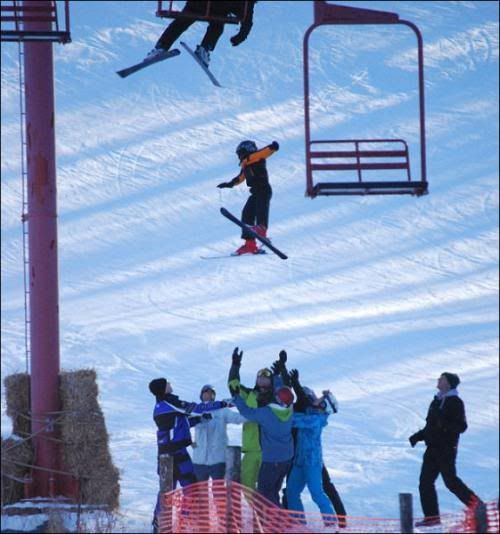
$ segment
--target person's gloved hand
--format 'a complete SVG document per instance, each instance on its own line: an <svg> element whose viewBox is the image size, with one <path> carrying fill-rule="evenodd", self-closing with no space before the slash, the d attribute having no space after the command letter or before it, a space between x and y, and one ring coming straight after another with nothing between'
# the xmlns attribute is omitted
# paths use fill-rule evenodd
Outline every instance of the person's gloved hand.
<svg viewBox="0 0 500 534"><path fill-rule="evenodd" d="M270 146L271 146L272 149L276 151L279 150L279 143L275 141L273 141Z"/></svg>
<svg viewBox="0 0 500 534"><path fill-rule="evenodd" d="M299 379L299 373L297 369L292 369L289 373L292 383L297 383Z"/></svg>
<svg viewBox="0 0 500 534"><path fill-rule="evenodd" d="M238 367L240 367L243 354L243 351L238 352L238 347L236 347L233 352L232 357L232 364Z"/></svg>
<svg viewBox="0 0 500 534"><path fill-rule="evenodd" d="M286 363L287 361L287 354L285 350L281 350L279 354L279 361L282 365Z"/></svg>
<svg viewBox="0 0 500 534"><path fill-rule="evenodd" d="M229 399L225 399L221 402L225 403L225 406L228 407L233 407L234 405L232 401L234 400L230 398Z"/></svg>
<svg viewBox="0 0 500 534"><path fill-rule="evenodd" d="M419 440L417 436L417 434L413 434L413 435L409 437L409 441L412 448L417 444Z"/></svg>
<svg viewBox="0 0 500 534"><path fill-rule="evenodd" d="M189 403L186 403L184 409L187 414L191 414L192 411L196 408L197 404L193 402Z"/></svg>
<svg viewBox="0 0 500 534"><path fill-rule="evenodd" d="M231 188L234 186L229 182L223 182L219 184L218 183L217 188Z"/></svg>
<svg viewBox="0 0 500 534"><path fill-rule="evenodd" d="M203 413L201 416L203 420L211 420L213 417L211 413Z"/></svg>
<svg viewBox="0 0 500 534"><path fill-rule="evenodd" d="M279 360L276 360L271 366L271 368L273 375L279 375L281 370L281 365Z"/></svg>
<svg viewBox="0 0 500 534"><path fill-rule="evenodd" d="M230 41L233 46L237 46L243 42L246 38L241 35L241 33L237 33L239 34L236 34L230 38Z"/></svg>

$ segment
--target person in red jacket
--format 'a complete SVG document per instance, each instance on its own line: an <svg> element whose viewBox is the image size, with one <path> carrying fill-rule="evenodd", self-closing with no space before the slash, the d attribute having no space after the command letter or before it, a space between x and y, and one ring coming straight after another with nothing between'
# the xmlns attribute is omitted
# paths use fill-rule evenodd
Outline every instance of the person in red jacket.
<svg viewBox="0 0 500 534"><path fill-rule="evenodd" d="M279 144L275 141L263 148L259 149L254 141L246 140L237 145L236 152L240 162L241 173L228 182L224 182L217 185L218 188L231 188L245 181L250 189L250 195L242 211L242 222L250 226L260 237L267 237L267 231L269 224L269 212L272 193L266 166L266 159L279 150ZM259 252L255 239L247 231L243 230L241 236L245 240L245 244L238 248L234 255L255 254Z"/></svg>

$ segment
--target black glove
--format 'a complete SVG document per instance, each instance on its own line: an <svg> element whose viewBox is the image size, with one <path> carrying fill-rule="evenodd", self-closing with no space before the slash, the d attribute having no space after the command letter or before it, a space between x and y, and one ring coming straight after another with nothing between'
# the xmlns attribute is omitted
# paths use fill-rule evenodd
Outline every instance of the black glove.
<svg viewBox="0 0 500 534"><path fill-rule="evenodd" d="M272 149L276 151L279 150L279 146L278 142L274 141L270 145Z"/></svg>
<svg viewBox="0 0 500 534"><path fill-rule="evenodd" d="M279 360L280 364L284 365L287 361L287 354L285 350L281 350L279 354Z"/></svg>
<svg viewBox="0 0 500 534"><path fill-rule="evenodd" d="M273 375L279 375L281 370L281 365L279 360L276 360L271 366L271 368Z"/></svg>
<svg viewBox="0 0 500 534"><path fill-rule="evenodd" d="M241 35L241 33L238 33L230 38L230 41L233 46L237 46L243 42L246 38Z"/></svg>
<svg viewBox="0 0 500 534"><path fill-rule="evenodd" d="M234 186L229 182L223 182L219 184L218 183L217 188L231 188Z"/></svg>
<svg viewBox="0 0 500 534"><path fill-rule="evenodd" d="M212 415L211 413L204 413L201 415L202 419L207 420L211 420L213 416Z"/></svg>
<svg viewBox="0 0 500 534"><path fill-rule="evenodd" d="M289 373L292 383L298 383L299 379L299 373L297 369L292 369Z"/></svg>
<svg viewBox="0 0 500 534"><path fill-rule="evenodd" d="M191 403L186 403L184 409L187 414L191 414L192 411L196 408L197 404L193 402Z"/></svg>
<svg viewBox="0 0 500 534"><path fill-rule="evenodd" d="M243 350L238 353L238 347L236 347L233 352L232 357L232 364L238 367L240 367L243 354Z"/></svg>
<svg viewBox="0 0 500 534"><path fill-rule="evenodd" d="M224 408L228 406L230 404L227 401L223 400L219 402L221 403L220 404L221 408Z"/></svg>
<svg viewBox="0 0 500 534"><path fill-rule="evenodd" d="M417 436L417 434L413 434L413 435L409 437L409 441L412 448L417 444L419 440Z"/></svg>

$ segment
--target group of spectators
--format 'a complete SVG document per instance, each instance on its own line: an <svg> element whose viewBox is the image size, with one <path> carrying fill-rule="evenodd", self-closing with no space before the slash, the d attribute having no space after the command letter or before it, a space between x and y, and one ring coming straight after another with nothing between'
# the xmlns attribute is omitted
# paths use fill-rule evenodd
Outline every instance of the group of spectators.
<svg viewBox="0 0 500 534"><path fill-rule="evenodd" d="M255 383L251 388L240 382L240 370L243 353L237 346L233 351L228 383L231 398L217 402L215 388L207 384L201 388L199 403L182 401L173 393L172 384L163 377L150 382L149 389L156 399L153 417L157 427L158 455L172 455L174 486L178 483L184 487L196 481L223 479L225 475L225 452L228 441L226 427L230 423L243 425L242 444L241 483L248 488L255 489L276 506L303 512L301 494L307 485L312 498L325 518L325 527L335 521L340 528L346 527L346 510L323 462L321 435L330 415L338 411L338 402L328 389L318 395L310 388L300 384L298 370L287 370L287 354L283 349L271 367L258 370ZM439 507L434 483L438 475L442 475L446 486L467 506L482 504L479 498L457 477L455 465L459 434L467 428L464 406L456 388L460 380L454 373L443 373L438 380L438 393L430 405L425 427L409 438L412 448L419 441L425 441L427 446L420 478L420 498L425 517L419 526L439 524ZM159 494L153 520L154 531L157 531L160 500ZM195 442L191 438L190 427L195 427ZM188 445L193 447L193 460L187 451Z"/></svg>

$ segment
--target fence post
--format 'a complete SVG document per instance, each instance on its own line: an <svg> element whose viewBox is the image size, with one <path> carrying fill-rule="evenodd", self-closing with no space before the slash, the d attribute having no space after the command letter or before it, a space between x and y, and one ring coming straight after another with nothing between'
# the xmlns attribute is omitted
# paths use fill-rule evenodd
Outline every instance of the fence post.
<svg viewBox="0 0 500 534"><path fill-rule="evenodd" d="M231 481L240 482L241 478L240 474L241 468L241 446L228 446L226 450L226 472L225 477L227 481Z"/></svg>
<svg viewBox="0 0 500 534"><path fill-rule="evenodd" d="M412 497L412 493L400 493L399 496L400 518L400 529L402 534L413 534L413 520Z"/></svg>
<svg viewBox="0 0 500 534"><path fill-rule="evenodd" d="M227 446L226 451L226 470L225 474L226 484L226 532L234 532L233 523L233 511L232 488L232 481L240 483L241 475L240 477L241 465L241 446Z"/></svg>
<svg viewBox="0 0 500 534"><path fill-rule="evenodd" d="M488 532L488 527L487 508L484 502L479 501L476 506L474 512L475 528L475 532L480 533L484 533Z"/></svg>
<svg viewBox="0 0 500 534"><path fill-rule="evenodd" d="M173 459L171 455L165 454L159 454L159 464L160 486L160 492L165 493L171 491L173 488Z"/></svg>
<svg viewBox="0 0 500 534"><path fill-rule="evenodd" d="M164 500L164 495L173 490L173 456L166 454L160 454L158 459L159 469L159 501L160 505L158 522L159 521L160 530L163 531L164 529L163 525L168 524L173 532L173 525L174 519L172 514L172 510L169 511L165 509ZM167 513L171 516L170 517L166 515Z"/></svg>

